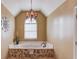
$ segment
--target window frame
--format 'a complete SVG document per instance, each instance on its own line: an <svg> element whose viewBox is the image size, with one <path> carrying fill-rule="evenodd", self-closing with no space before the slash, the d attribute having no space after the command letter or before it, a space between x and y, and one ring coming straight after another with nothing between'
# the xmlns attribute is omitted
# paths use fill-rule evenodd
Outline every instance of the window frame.
<svg viewBox="0 0 79 59"><path fill-rule="evenodd" d="M25 38L25 28L26 20L28 20L28 18L25 18L24 25L24 40L28 40L26 41L33 40L31 41L37 40L38 37L37 32L38 31L37 28L37 21L35 17L34 19L36 22L36 38ZM31 23L26 23L29 24ZM32 24L33 24L33 23L32 22ZM34 24L35 24L35 23L34 22Z"/></svg>

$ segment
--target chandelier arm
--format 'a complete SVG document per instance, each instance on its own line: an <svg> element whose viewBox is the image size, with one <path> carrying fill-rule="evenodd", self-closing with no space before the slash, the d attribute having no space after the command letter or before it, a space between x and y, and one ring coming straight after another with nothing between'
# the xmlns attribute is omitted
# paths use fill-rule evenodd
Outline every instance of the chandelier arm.
<svg viewBox="0 0 79 59"><path fill-rule="evenodd" d="M30 4L31 7L29 8L31 8L29 12L28 10L26 16L27 14L27 18L30 17L32 21L32 18L36 18L38 15L36 11L32 10L32 0L30 0L31 6Z"/></svg>

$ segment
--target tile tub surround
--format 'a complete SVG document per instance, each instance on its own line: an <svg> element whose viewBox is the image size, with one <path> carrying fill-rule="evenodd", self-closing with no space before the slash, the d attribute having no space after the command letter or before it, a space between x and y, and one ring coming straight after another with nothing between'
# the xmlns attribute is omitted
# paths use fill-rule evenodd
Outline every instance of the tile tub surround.
<svg viewBox="0 0 79 59"><path fill-rule="evenodd" d="M9 49L8 54L8 59L55 59L55 56L54 49Z"/></svg>
<svg viewBox="0 0 79 59"><path fill-rule="evenodd" d="M55 55L53 45L47 42L46 43L46 47L42 47L41 44L44 42L42 41L21 41L20 44L16 45L12 43L12 44L9 45L8 55L8 59L55 59Z"/></svg>

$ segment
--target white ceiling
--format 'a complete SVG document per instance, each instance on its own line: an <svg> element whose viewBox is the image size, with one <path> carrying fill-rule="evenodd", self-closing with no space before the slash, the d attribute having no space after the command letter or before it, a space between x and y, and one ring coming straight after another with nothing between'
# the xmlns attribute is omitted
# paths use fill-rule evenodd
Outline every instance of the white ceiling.
<svg viewBox="0 0 79 59"><path fill-rule="evenodd" d="M66 1L64 0L32 0L32 8L34 10L40 10L47 16L52 12L63 3ZM20 11L25 10L29 10L31 6L30 2L31 0L2 0L2 3L15 17Z"/></svg>

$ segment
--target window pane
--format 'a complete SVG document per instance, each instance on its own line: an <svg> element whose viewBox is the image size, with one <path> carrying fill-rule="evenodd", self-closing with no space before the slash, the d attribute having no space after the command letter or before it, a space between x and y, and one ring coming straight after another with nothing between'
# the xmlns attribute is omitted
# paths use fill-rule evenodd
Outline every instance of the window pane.
<svg viewBox="0 0 79 59"><path fill-rule="evenodd" d="M27 19L26 19L24 27L24 38L27 39L36 39L37 37L37 24L35 19L33 17L31 22L30 18L29 18Z"/></svg>
<svg viewBox="0 0 79 59"><path fill-rule="evenodd" d="M25 32L25 39L36 39L37 37L37 33L35 32Z"/></svg>
<svg viewBox="0 0 79 59"><path fill-rule="evenodd" d="M37 29L37 28L36 24L25 24L25 31L36 31Z"/></svg>

